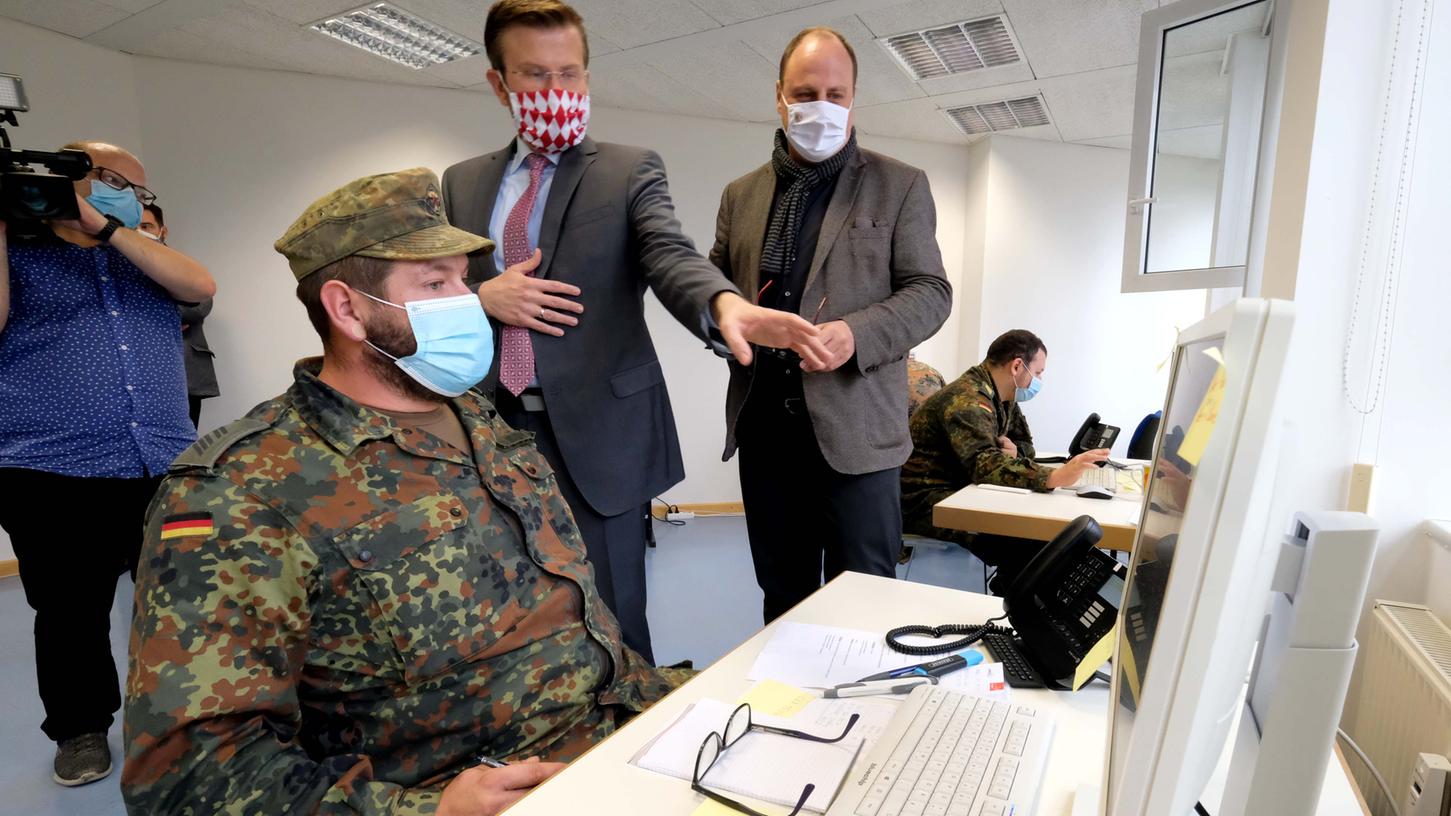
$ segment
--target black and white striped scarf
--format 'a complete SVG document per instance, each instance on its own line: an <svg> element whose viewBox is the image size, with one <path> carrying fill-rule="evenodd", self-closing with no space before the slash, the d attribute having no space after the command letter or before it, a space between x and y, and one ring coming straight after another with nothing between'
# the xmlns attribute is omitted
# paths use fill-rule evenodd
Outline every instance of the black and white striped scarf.
<svg viewBox="0 0 1451 816"><path fill-rule="evenodd" d="M812 189L836 176L856 150L855 129L846 143L836 154L817 164L800 164L790 156L784 131L777 129L775 136L775 145L772 157L772 166L778 180L789 182L772 212L763 246L760 268L762 284L780 280L792 267L796 259L796 246L809 193Z"/></svg>

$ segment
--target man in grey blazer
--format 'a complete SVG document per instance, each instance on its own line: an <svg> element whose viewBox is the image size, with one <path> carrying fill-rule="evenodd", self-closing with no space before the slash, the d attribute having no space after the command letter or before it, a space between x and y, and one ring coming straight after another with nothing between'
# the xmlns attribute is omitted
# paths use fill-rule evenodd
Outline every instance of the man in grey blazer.
<svg viewBox="0 0 1451 816"><path fill-rule="evenodd" d="M912 449L907 423L906 357L912 347L931 336L949 316L951 297L935 236L935 208L924 172L856 145L850 110L856 83L856 58L848 42L831 28L812 28L797 34L782 55L776 101L784 129L776 131L773 161L729 184L723 194L711 260L764 306L802 315L818 325L831 357L824 362L763 350L752 363L732 362L726 409L726 459L740 449L740 476L750 543L767 622L788 610L828 580L846 569L892 577L901 543L900 468Z"/></svg>
<svg viewBox="0 0 1451 816"><path fill-rule="evenodd" d="M810 359L825 360L825 350L810 322L749 304L720 272L697 253L675 217L661 158L649 150L588 139L588 45L582 19L570 6L556 0L500 0L487 13L484 40L492 68L487 74L499 100L513 115L519 136L504 149L453 165L443 175L445 208L455 226L493 238L500 250L469 262L481 301L496 328L496 364L482 385L509 424L534 433L579 524L603 599L618 617L627 644L653 661L647 621L644 555L650 501L685 476L677 434L660 364L645 322L643 295L647 286L682 324L722 353L727 349L748 364L754 344L796 349Z"/></svg>

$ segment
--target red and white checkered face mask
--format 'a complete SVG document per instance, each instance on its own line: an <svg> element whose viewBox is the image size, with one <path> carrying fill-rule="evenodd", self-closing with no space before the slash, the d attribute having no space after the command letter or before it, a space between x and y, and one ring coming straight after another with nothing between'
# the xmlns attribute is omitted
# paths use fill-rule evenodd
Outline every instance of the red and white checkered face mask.
<svg viewBox="0 0 1451 816"><path fill-rule="evenodd" d="M536 152L552 154L559 153L580 143L586 134L589 117L589 95L556 88L546 90L523 92L509 92L510 106L520 138Z"/></svg>

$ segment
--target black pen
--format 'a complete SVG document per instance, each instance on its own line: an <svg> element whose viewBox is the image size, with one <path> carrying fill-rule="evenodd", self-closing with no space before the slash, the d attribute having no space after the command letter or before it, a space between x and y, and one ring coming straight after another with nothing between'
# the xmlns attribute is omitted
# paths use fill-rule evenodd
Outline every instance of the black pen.
<svg viewBox="0 0 1451 816"><path fill-rule="evenodd" d="M491 768L501 768L509 766L507 762L494 758L484 754L480 754L475 757L476 764Z"/></svg>

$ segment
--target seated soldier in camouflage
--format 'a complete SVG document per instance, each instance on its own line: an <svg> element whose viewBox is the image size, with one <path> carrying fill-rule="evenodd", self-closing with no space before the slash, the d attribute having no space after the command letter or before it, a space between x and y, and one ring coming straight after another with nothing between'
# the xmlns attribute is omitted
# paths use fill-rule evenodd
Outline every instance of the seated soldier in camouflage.
<svg viewBox="0 0 1451 816"><path fill-rule="evenodd" d="M992 590L1000 594L1045 542L940 529L932 525L932 507L966 485L983 483L1025 488L1043 492L1075 483L1088 468L1109 457L1108 450L1087 451L1054 470L1035 465L1032 437L1018 404L1037 395L1046 363L1046 347L1034 333L1024 330L1012 330L992 341L985 360L927 399L912 415L909 423L914 449L901 471L904 531L963 544L986 563L999 568Z"/></svg>
<svg viewBox="0 0 1451 816"><path fill-rule="evenodd" d="M467 390L492 364L492 333L477 299L465 285L466 253L493 248L490 241L448 225L433 172L421 168L357 180L313 203L276 244L299 280L298 293L324 342L324 356L298 362L289 391L206 437L178 458L152 504L137 583L125 720L126 762L121 787L130 812L140 814L493 814L557 770L573 758L684 679L682 672L654 669L622 644L619 625L600 599L577 529L547 465L527 436L501 423L488 402ZM503 769L477 767L480 754L513 761Z"/></svg>

